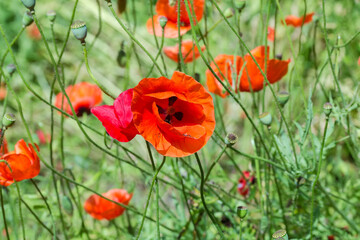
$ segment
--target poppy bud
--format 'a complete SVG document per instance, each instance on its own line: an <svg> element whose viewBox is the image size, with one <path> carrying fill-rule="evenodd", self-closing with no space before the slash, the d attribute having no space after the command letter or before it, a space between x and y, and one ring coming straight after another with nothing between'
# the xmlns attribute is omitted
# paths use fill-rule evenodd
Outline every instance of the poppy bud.
<svg viewBox="0 0 360 240"><path fill-rule="evenodd" d="M231 146L235 144L238 140L238 136L233 133L229 133L229 135L228 133L225 139L225 143L227 146Z"/></svg>
<svg viewBox="0 0 360 240"><path fill-rule="evenodd" d="M248 212L248 211L247 207L243 206L239 206L237 207L237 211L236 211L238 216L241 220L245 218Z"/></svg>
<svg viewBox="0 0 360 240"><path fill-rule="evenodd" d="M270 126L272 122L272 117L270 113L266 112L265 112L263 113L259 116L259 118L260 122L265 125L268 126Z"/></svg>
<svg viewBox="0 0 360 240"><path fill-rule="evenodd" d="M286 91L282 91L278 93L277 98L278 101L282 107L288 102L289 98L289 93Z"/></svg>
<svg viewBox="0 0 360 240"><path fill-rule="evenodd" d="M159 19L160 26L163 28L165 28L166 24L167 24L168 20L165 16L161 16Z"/></svg>
<svg viewBox="0 0 360 240"><path fill-rule="evenodd" d="M225 10L224 14L226 18L231 18L234 14L234 9L230 8L229 8Z"/></svg>
<svg viewBox="0 0 360 240"><path fill-rule="evenodd" d="M16 68L17 67L13 64L8 64L10 65L7 65L6 69L7 71L10 76L15 72Z"/></svg>
<svg viewBox="0 0 360 240"><path fill-rule="evenodd" d="M117 61L118 65L123 68L126 67L127 59L126 52L122 49L118 52Z"/></svg>
<svg viewBox="0 0 360 240"><path fill-rule="evenodd" d="M83 43L85 42L85 39L87 35L87 30L86 23L83 21L79 21L77 20L71 25L71 29L74 36Z"/></svg>
<svg viewBox="0 0 360 240"><path fill-rule="evenodd" d="M56 12L53 10L51 10L47 12L47 17L52 24L55 20L56 18Z"/></svg>
<svg viewBox="0 0 360 240"><path fill-rule="evenodd" d="M26 11L23 16L22 22L24 27L26 27L33 23L33 18L32 14L28 11Z"/></svg>
<svg viewBox="0 0 360 240"><path fill-rule="evenodd" d="M235 0L234 4L236 8L240 11L244 8L246 4L246 0Z"/></svg>
<svg viewBox="0 0 360 240"><path fill-rule="evenodd" d="M194 79L198 82L200 82L201 78L200 79L200 74L199 73L195 73L194 75Z"/></svg>
<svg viewBox="0 0 360 240"><path fill-rule="evenodd" d="M275 58L279 60L282 60L283 56L282 54L276 54Z"/></svg>
<svg viewBox="0 0 360 240"><path fill-rule="evenodd" d="M281 238L285 240L288 240L288 236L286 230L279 230L277 231L272 235L273 239L281 239Z"/></svg>
<svg viewBox="0 0 360 240"><path fill-rule="evenodd" d="M21 0L24 6L30 10L33 10L34 7L36 2L35 0Z"/></svg>
<svg viewBox="0 0 360 240"><path fill-rule="evenodd" d="M62 205L64 210L67 214L72 215L73 213L73 205L69 197L65 195L63 195L61 201L61 205Z"/></svg>
<svg viewBox="0 0 360 240"><path fill-rule="evenodd" d="M328 102L323 105L324 112L327 117L331 114L332 110L332 104Z"/></svg>
<svg viewBox="0 0 360 240"><path fill-rule="evenodd" d="M10 113L6 113L3 117L2 122L3 127L8 128L10 127L15 123L16 119L14 114Z"/></svg>

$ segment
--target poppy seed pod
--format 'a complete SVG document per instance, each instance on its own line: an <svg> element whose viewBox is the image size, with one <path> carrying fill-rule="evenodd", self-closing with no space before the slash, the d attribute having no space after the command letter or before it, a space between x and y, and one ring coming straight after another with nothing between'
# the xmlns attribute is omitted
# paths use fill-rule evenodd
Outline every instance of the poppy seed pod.
<svg viewBox="0 0 360 240"><path fill-rule="evenodd" d="M230 8L229 8L225 10L224 15L226 18L231 18L234 14L234 9Z"/></svg>
<svg viewBox="0 0 360 240"><path fill-rule="evenodd" d="M29 9L32 10L33 10L34 7L36 2L35 0L21 0L24 6Z"/></svg>
<svg viewBox="0 0 360 240"><path fill-rule="evenodd" d="M2 121L2 123L3 127L8 128L12 126L15 122L16 120L15 115L11 113L8 113L4 115Z"/></svg>
<svg viewBox="0 0 360 240"><path fill-rule="evenodd" d="M167 24L168 20L165 16L161 16L159 19L160 26L163 28L165 28L166 24Z"/></svg>
<svg viewBox="0 0 360 240"><path fill-rule="evenodd" d="M268 126L270 126L272 122L272 117L270 113L266 112L265 112L263 113L259 116L259 118L260 122L265 125Z"/></svg>
<svg viewBox="0 0 360 240"><path fill-rule="evenodd" d="M9 64L8 66L7 64L6 70L10 76L15 72L16 68L17 67L13 64Z"/></svg>
<svg viewBox="0 0 360 240"><path fill-rule="evenodd" d="M281 239L281 238L285 240L288 240L288 236L286 230L279 230L275 232L272 236L273 239Z"/></svg>
<svg viewBox="0 0 360 240"><path fill-rule="evenodd" d="M56 12L53 10L51 10L47 12L47 17L49 20L49 21L53 23L55 21L56 17Z"/></svg>
<svg viewBox="0 0 360 240"><path fill-rule="evenodd" d="M277 98L278 101L282 107L288 102L289 98L289 93L286 91L282 91L278 93Z"/></svg>
<svg viewBox="0 0 360 240"><path fill-rule="evenodd" d="M238 206L236 211L238 216L240 219L244 219L246 216L248 212L248 211L247 207L243 206Z"/></svg>
<svg viewBox="0 0 360 240"><path fill-rule="evenodd" d="M87 35L87 30L86 23L84 21L80 21L76 20L71 26L71 29L74 36L83 43L84 42Z"/></svg>
<svg viewBox="0 0 360 240"><path fill-rule="evenodd" d="M328 116L331 114L332 110L332 104L328 102L324 104L323 107L325 115Z"/></svg>
<svg viewBox="0 0 360 240"><path fill-rule="evenodd" d="M236 8L240 11L244 8L246 4L246 0L235 0L234 4Z"/></svg>
<svg viewBox="0 0 360 240"><path fill-rule="evenodd" d="M238 136L237 135L233 133L229 133L225 138L225 143L227 146L231 146L235 144L238 140Z"/></svg>
<svg viewBox="0 0 360 240"><path fill-rule="evenodd" d="M26 11L23 16L22 23L24 27L26 27L33 23L34 19L33 21L33 17L32 14L28 11Z"/></svg>

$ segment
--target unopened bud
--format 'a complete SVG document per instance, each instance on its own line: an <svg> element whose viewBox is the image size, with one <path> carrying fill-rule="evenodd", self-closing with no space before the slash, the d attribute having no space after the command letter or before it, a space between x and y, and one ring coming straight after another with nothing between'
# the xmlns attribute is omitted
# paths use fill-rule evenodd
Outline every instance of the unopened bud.
<svg viewBox="0 0 360 240"><path fill-rule="evenodd" d="M119 66L123 68L126 67L127 59L126 52L122 49L120 50L119 50L117 58L117 62Z"/></svg>
<svg viewBox="0 0 360 240"><path fill-rule="evenodd" d="M272 122L272 117L270 113L266 112L265 112L263 113L259 116L259 118L260 122L265 125L268 126L270 126Z"/></svg>
<svg viewBox="0 0 360 240"><path fill-rule="evenodd" d="M198 82L200 82L201 78L199 73L195 73L194 75L194 79Z"/></svg>
<svg viewBox="0 0 360 240"><path fill-rule="evenodd" d="M36 2L35 0L21 0L24 6L30 10L33 10L34 7Z"/></svg>
<svg viewBox="0 0 360 240"><path fill-rule="evenodd" d="M32 14L28 11L26 11L23 16L22 23L24 27L26 27L33 23L34 19L33 21L33 17Z"/></svg>
<svg viewBox="0 0 360 240"><path fill-rule="evenodd" d="M332 110L332 104L328 102L324 104L323 107L325 115L328 116L331 114Z"/></svg>
<svg viewBox="0 0 360 240"><path fill-rule="evenodd" d="M283 56L282 54L276 54L275 58L279 60L282 60Z"/></svg>
<svg viewBox="0 0 360 240"><path fill-rule="evenodd" d="M244 8L246 4L246 0L235 0L234 4L236 8L240 11Z"/></svg>
<svg viewBox="0 0 360 240"><path fill-rule="evenodd" d="M238 140L238 136L237 135L233 133L229 133L225 138L225 143L226 145L231 146L235 144Z"/></svg>
<svg viewBox="0 0 360 240"><path fill-rule="evenodd" d="M86 23L83 21L75 21L71 26L71 28L72 32L76 39L80 40L83 44L85 41L85 39L87 35L87 30Z"/></svg>
<svg viewBox="0 0 360 240"><path fill-rule="evenodd" d="M55 21L56 17L56 12L53 10L51 10L47 12L47 17L49 20L49 21L53 23Z"/></svg>
<svg viewBox="0 0 360 240"><path fill-rule="evenodd" d="M3 117L2 122L3 127L8 128L10 127L15 123L16 119L14 114L10 113L6 113Z"/></svg>
<svg viewBox="0 0 360 240"><path fill-rule="evenodd" d="M285 106L286 102L287 103L289 99L289 93L286 91L282 91L278 93L277 98L278 101L282 107Z"/></svg>
<svg viewBox="0 0 360 240"><path fill-rule="evenodd" d="M281 238L285 240L288 240L288 236L286 230L279 230L275 232L272 236L273 239L281 239Z"/></svg>
<svg viewBox="0 0 360 240"><path fill-rule="evenodd" d="M237 212L236 210L238 216L240 219L244 219L246 216L248 212L248 211L247 207L243 206L238 206L237 208Z"/></svg>
<svg viewBox="0 0 360 240"><path fill-rule="evenodd" d="M229 8L225 10L224 15L226 18L231 18L234 14L234 9L230 8Z"/></svg>
<svg viewBox="0 0 360 240"><path fill-rule="evenodd" d="M167 24L168 20L165 16L161 16L159 19L160 26L163 28L165 28L166 24Z"/></svg>
<svg viewBox="0 0 360 240"><path fill-rule="evenodd" d="M10 76L16 71L16 66L14 64L10 64L6 66L6 70Z"/></svg>

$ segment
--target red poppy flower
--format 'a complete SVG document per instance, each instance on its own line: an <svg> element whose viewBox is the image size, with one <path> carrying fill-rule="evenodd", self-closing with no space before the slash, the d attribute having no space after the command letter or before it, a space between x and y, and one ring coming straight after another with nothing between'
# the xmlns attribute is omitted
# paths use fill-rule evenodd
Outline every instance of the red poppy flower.
<svg viewBox="0 0 360 240"><path fill-rule="evenodd" d="M102 101L102 93L100 88L96 85L85 82L83 82L67 87L65 90L68 96L75 111L77 116L82 116L85 112L89 114L91 108L101 103ZM59 93L56 97L55 102L55 106L61 109L62 105L63 98L63 94ZM71 109L66 97L64 96L63 108L68 114L72 115Z"/></svg>
<svg viewBox="0 0 360 240"><path fill-rule="evenodd" d="M0 156L1 158L4 154L8 153L8 145L6 140L4 136L1 147L0 148ZM0 129L0 133L1 135L1 131Z"/></svg>
<svg viewBox="0 0 360 240"><path fill-rule="evenodd" d="M6 86L3 84L1 84L0 89L0 101L5 99L5 98L7 94Z"/></svg>
<svg viewBox="0 0 360 240"><path fill-rule="evenodd" d="M196 152L202 148L207 142L213 133L215 126L214 107L212 97L201 84L191 77L180 72L174 72L172 78L168 79L164 77L156 78L144 78L134 89L134 94L132 104L132 111L134 115L134 123L139 132L146 140L152 144L159 153L165 156L178 157L187 156Z"/></svg>
<svg viewBox="0 0 360 240"><path fill-rule="evenodd" d="M182 42L181 49L182 56L184 60L185 63L191 62L198 58L200 55L200 53L196 45L190 40L187 40ZM179 45L177 44L176 46L166 47L163 48L165 55L175 62L179 62ZM204 51L206 47L202 46L200 51ZM194 57L195 54L195 59Z"/></svg>
<svg viewBox="0 0 360 240"><path fill-rule="evenodd" d="M94 218L98 220L106 219L111 220L123 214L126 209L122 207L99 196L95 194L93 194L85 201L84 206L85 211L89 214ZM129 194L126 190L122 189L113 189L101 195L107 198L119 203L126 205L128 205L133 195L134 194Z"/></svg>
<svg viewBox="0 0 360 240"><path fill-rule="evenodd" d="M138 132L134 125L133 120L133 114L131 110L131 104L133 96L133 89L128 89L120 94L115 100L113 106L105 105L96 107L91 109L91 112L101 121L107 132L110 136L116 139L121 142L128 142L132 140L138 133Z"/></svg>
<svg viewBox="0 0 360 240"><path fill-rule="evenodd" d="M51 138L51 135L49 134L45 134L42 130L38 130L37 129L36 134L39 140L39 144L42 145L44 145L50 142Z"/></svg>
<svg viewBox="0 0 360 240"><path fill-rule="evenodd" d="M41 35L39 30L36 25L37 24L32 23L29 27L25 28L27 29L27 33L29 37L35 40L39 40L41 39Z"/></svg>
<svg viewBox="0 0 360 240"><path fill-rule="evenodd" d="M168 21L164 29L164 37L169 38L178 38L178 27L177 16L178 0L158 0L156 6L156 15L155 15L147 21L147 29L149 33L154 34L152 21L154 21L155 36L162 36L162 27L160 26L159 19L162 16L167 17ZM191 29L190 19L186 9L186 6L184 0L181 0L180 7L180 35L184 34ZM189 5L191 13L195 13L197 21L200 21L203 15L205 0L193 0L193 9L190 1L188 0Z"/></svg>
<svg viewBox="0 0 360 240"><path fill-rule="evenodd" d="M304 25L312 21L312 20L314 13L315 12L313 12L306 15L305 16L305 20L303 16L301 17L297 17L293 15L290 15L285 18L285 21L286 25L291 25L295 27L301 27L303 23Z"/></svg>
<svg viewBox="0 0 360 240"><path fill-rule="evenodd" d="M358 64L360 67L360 56L358 60Z"/></svg>
<svg viewBox="0 0 360 240"><path fill-rule="evenodd" d="M335 236L331 235L330 234L327 238L329 239L327 240L335 240Z"/></svg>
<svg viewBox="0 0 360 240"><path fill-rule="evenodd" d="M274 28L270 27L268 27L267 37L268 41L274 41L275 37L275 32Z"/></svg>
<svg viewBox="0 0 360 240"><path fill-rule="evenodd" d="M15 181L13 180L20 181L36 177L40 171L40 164L39 159L36 152L31 144L27 145L23 139L20 139L15 145L15 150L6 154L1 157L1 160L5 160L11 168L11 171L5 162L0 162L0 185L7 186L11 185ZM39 151L38 145L35 145L38 150Z"/></svg>
<svg viewBox="0 0 360 240"><path fill-rule="evenodd" d="M225 76L228 83L233 91L237 92L238 90L247 92L254 91L254 92L262 90L264 86L264 79L259 69L249 54L246 54L242 59L240 56L224 55L220 55L214 59L214 62L210 66L222 81L224 81L223 75ZM269 48L268 46L266 59L267 65L267 69L266 73L268 81L272 84L280 80L287 72L290 59L286 61L275 59L269 59ZM208 90L222 97L228 96L228 93L224 91L221 84L217 80L209 69L206 72ZM260 46L250 51L263 71L265 71L265 46ZM240 77L240 71L243 71ZM237 63L234 63L235 59Z"/></svg>
<svg viewBox="0 0 360 240"><path fill-rule="evenodd" d="M238 191L242 196L247 197L249 193L249 185L254 183L255 182L255 178L252 176L250 176L250 172L248 171L243 171L244 176L240 177L239 182L238 180L238 185L237 187Z"/></svg>

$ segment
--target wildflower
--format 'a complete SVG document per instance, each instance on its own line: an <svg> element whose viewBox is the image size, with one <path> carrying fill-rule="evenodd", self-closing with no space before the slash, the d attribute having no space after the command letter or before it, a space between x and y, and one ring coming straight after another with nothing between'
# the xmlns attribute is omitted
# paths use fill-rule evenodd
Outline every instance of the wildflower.
<svg viewBox="0 0 360 240"><path fill-rule="evenodd" d="M187 156L196 152L202 148L207 142L211 136L215 127L215 123L213 99L201 84L191 77L180 72L174 72L172 78L168 79L164 77L156 78L144 78L134 89L134 94L131 106L134 117L134 122L135 126L141 135L154 146L159 153L166 156L177 157Z"/></svg>
<svg viewBox="0 0 360 240"><path fill-rule="evenodd" d="M275 32L274 28L270 27L268 27L267 37L268 41L269 41L273 42L275 38Z"/></svg>
<svg viewBox="0 0 360 240"><path fill-rule="evenodd" d="M39 30L35 24L31 24L30 26L26 28L28 36L31 38L35 40L39 40L41 39L41 35Z"/></svg>
<svg viewBox="0 0 360 240"><path fill-rule="evenodd" d="M193 61L199 57L200 53L196 45L190 40L187 40L182 42L181 47L181 53L185 63L188 63ZM176 46L166 47L163 48L165 55L175 62L179 62L179 45L177 44ZM201 46L201 51L205 51L205 46Z"/></svg>
<svg viewBox="0 0 360 240"><path fill-rule="evenodd" d="M110 136L117 140L121 142L128 142L132 140L138 133L138 132L134 125L133 120L133 114L131 110L131 103L133 96L133 89L129 89L121 93L118 97L114 102L114 105L111 106L107 105L99 106L91 109L91 112L101 121L107 132Z"/></svg>
<svg viewBox="0 0 360 240"><path fill-rule="evenodd" d="M169 38L178 38L178 24L180 29L180 35L184 35L188 31L191 29L190 17L187 12L186 7L184 0L181 0L180 5L180 23L178 23L178 0L158 0L156 6L156 15L155 15L147 21L147 29L150 34L154 34L155 29L155 35L161 37L163 29L160 25L159 20L162 16L166 17L169 20L164 28L164 37ZM195 0L191 1L187 0L189 5L190 11L196 16L196 20L194 18L194 26L196 23L196 21L200 21L203 15L205 2L204 0ZM153 22L154 24L154 30L153 27Z"/></svg>
<svg viewBox="0 0 360 240"><path fill-rule="evenodd" d="M293 15L290 15L285 18L285 21L286 25L290 25L294 27L301 27L304 23L304 25L312 21L312 20L314 13L315 12L313 12L306 15L305 14L305 19L302 15L302 17L297 17Z"/></svg>
<svg viewBox="0 0 360 240"><path fill-rule="evenodd" d="M36 134L39 140L39 144L42 145L44 145L50 142L51 138L51 135L49 134L45 134L42 130L38 130L37 129Z"/></svg>
<svg viewBox="0 0 360 240"><path fill-rule="evenodd" d="M111 220L123 214L125 210L123 207L107 200L95 194L93 194L85 201L84 206L85 211L89 214L95 219L100 220L106 219L107 220ZM122 189L113 189L101 195L107 198L124 205L128 205L133 195L134 194L129 194L126 190Z"/></svg>
<svg viewBox="0 0 360 240"><path fill-rule="evenodd" d="M2 143L0 147L0 159L4 154L8 153L8 145L6 140L4 136L3 139ZM1 131L0 129L0 133L1 135Z"/></svg>
<svg viewBox="0 0 360 240"><path fill-rule="evenodd" d="M247 197L249 193L249 185L255 183L255 179L254 176L251 176L249 171L243 171L243 175L245 175L239 178L237 189L238 191L242 196Z"/></svg>
<svg viewBox="0 0 360 240"><path fill-rule="evenodd" d="M262 90L264 86L264 78L255 62L249 54L246 54L243 58L239 56L225 55L220 55L215 58L213 63L210 66L220 79L223 81L225 76L227 82L230 86L231 90L236 91L249 92L254 91L254 92ZM266 67L266 74L268 81L272 84L280 80L287 72L290 59L286 61L275 59L269 59L269 46L267 49L267 55L265 60L265 46L259 46L251 51L254 58L264 73L265 71L265 61L267 62ZM224 90L221 84L217 80L209 69L206 72L208 90L222 97L229 95Z"/></svg>
<svg viewBox="0 0 360 240"><path fill-rule="evenodd" d="M327 236L328 240L335 240L335 236L334 235L331 235Z"/></svg>
<svg viewBox="0 0 360 240"><path fill-rule="evenodd" d="M0 185L7 186L11 185L15 181L21 181L26 179L30 179L35 177L39 174L40 170L40 165L39 158L36 152L31 144L27 145L25 141L22 139L15 144L15 150L5 154L1 156L0 160L4 160L8 163L0 162ZM39 151L38 145L35 145L38 150ZM8 164L10 167L9 169Z"/></svg>
<svg viewBox="0 0 360 240"><path fill-rule="evenodd" d="M0 89L0 101L4 100L7 94L7 92L5 84L1 84Z"/></svg>
<svg viewBox="0 0 360 240"><path fill-rule="evenodd" d="M358 60L358 64L360 67L360 56Z"/></svg>
<svg viewBox="0 0 360 240"><path fill-rule="evenodd" d="M65 90L75 111L77 116L82 116L84 112L90 114L90 109L95 106L102 102L102 93L100 88L96 85L91 84L86 82L82 82L74 85L75 86L70 86ZM55 107L64 109L68 114L72 115L71 109L66 97L61 93L56 96L55 103ZM63 101L63 106L61 105Z"/></svg>

